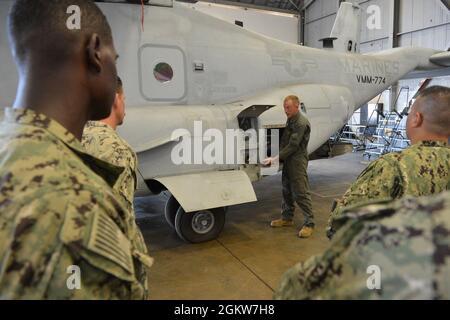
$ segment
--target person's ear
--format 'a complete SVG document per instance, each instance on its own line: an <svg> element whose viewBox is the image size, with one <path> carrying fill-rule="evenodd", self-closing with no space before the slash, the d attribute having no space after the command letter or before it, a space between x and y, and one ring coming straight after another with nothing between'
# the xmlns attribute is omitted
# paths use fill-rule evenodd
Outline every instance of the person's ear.
<svg viewBox="0 0 450 320"><path fill-rule="evenodd" d="M411 115L412 117L411 122L411 126L415 128L417 128L421 126L423 122L423 114L417 111L414 111Z"/></svg>
<svg viewBox="0 0 450 320"><path fill-rule="evenodd" d="M120 97L118 93L116 93L115 96L113 105L113 109L116 110L118 109L120 102Z"/></svg>
<svg viewBox="0 0 450 320"><path fill-rule="evenodd" d="M101 53L100 48L101 50L101 42L100 38L97 34L93 33L89 39L87 50L88 67L96 73L100 73L102 69Z"/></svg>
<svg viewBox="0 0 450 320"><path fill-rule="evenodd" d="M422 126L424 121L424 117L422 113L421 112L417 112L417 127L421 127Z"/></svg>

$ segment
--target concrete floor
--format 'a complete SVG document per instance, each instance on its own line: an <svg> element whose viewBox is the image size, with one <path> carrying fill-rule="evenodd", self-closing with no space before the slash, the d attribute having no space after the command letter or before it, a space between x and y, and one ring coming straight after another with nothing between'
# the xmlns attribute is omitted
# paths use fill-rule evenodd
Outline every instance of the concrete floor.
<svg viewBox="0 0 450 320"><path fill-rule="evenodd" d="M280 217L281 189L281 174L268 177L255 184L257 202L230 207L227 214L227 219L224 230L217 240L196 245L188 244L178 238L175 232L166 222L163 214L166 196L158 196L136 199L137 222L143 233L151 254L156 259L150 274L150 299L271 299L283 273L293 265L323 251L329 243L325 235L325 228L330 208L334 198L339 198L365 167L361 153L350 153L331 159L310 161L309 173L316 224L316 231L310 239L300 239L295 236L302 223L302 214L297 207L295 218L296 226L278 229L269 228L270 220Z"/></svg>

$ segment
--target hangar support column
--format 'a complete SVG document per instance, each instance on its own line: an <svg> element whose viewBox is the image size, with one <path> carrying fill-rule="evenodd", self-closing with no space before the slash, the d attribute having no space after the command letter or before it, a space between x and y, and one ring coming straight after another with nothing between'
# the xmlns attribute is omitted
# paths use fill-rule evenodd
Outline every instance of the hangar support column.
<svg viewBox="0 0 450 320"><path fill-rule="evenodd" d="M400 0L393 0L388 2L389 4L389 45L391 48L395 48L399 46L399 31L400 9ZM394 111L396 107L395 102L396 98L399 93L399 86L398 82L393 84L390 92L389 107L389 111Z"/></svg>

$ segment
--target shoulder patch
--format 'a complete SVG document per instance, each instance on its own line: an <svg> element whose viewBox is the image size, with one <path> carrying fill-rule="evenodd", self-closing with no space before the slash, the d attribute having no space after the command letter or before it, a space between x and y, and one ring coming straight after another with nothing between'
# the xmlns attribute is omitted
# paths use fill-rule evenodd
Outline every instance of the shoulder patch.
<svg viewBox="0 0 450 320"><path fill-rule="evenodd" d="M80 213L76 205L69 204L64 221L60 236L61 240L75 256L80 257L84 259L94 266L127 281L133 281L135 274L131 242L112 219L108 215L105 211L96 206L91 206L88 215L86 212Z"/></svg>
<svg viewBox="0 0 450 320"><path fill-rule="evenodd" d="M133 270L133 263L131 255L131 246L130 242L110 217L107 216L105 212L101 212L95 215L86 249L88 249L115 262L127 270Z"/></svg>

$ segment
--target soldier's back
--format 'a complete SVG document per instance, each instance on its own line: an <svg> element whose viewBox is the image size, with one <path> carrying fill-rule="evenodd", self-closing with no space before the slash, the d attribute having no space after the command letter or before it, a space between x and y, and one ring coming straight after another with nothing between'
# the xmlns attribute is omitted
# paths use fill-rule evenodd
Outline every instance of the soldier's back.
<svg viewBox="0 0 450 320"><path fill-rule="evenodd" d="M137 184L137 157L135 153L127 142L121 138L115 130L107 125L99 121L89 121L84 129L82 143L87 152L103 160L124 168L114 187L123 197L132 212L134 194Z"/></svg>
<svg viewBox="0 0 450 320"><path fill-rule="evenodd" d="M399 198L405 195L423 196L441 192L447 189L450 178L450 149L446 142L428 141L422 141L400 152L387 154L382 158L386 163L385 167L387 171L391 170L392 174L398 179L399 188L398 193L394 198ZM394 189L393 194L396 194Z"/></svg>
<svg viewBox="0 0 450 320"><path fill-rule="evenodd" d="M142 274L143 263L135 261L132 251L137 249L145 254L145 249L137 247L130 235L133 228L125 218L126 214L124 207L116 200L111 188L103 179L110 177L109 185L113 183L122 170L85 154L79 141L56 122L28 110L13 111L9 109L0 128L0 241L0 299L68 299L72 298L99 299L117 298L121 299L142 298L146 297L146 275ZM77 289L69 285L67 281L75 265L80 270L81 288Z"/></svg>
<svg viewBox="0 0 450 320"><path fill-rule="evenodd" d="M450 299L450 192L445 192L438 195L422 198L408 198L389 203L372 204L346 213L339 219L343 226L335 236L328 250L320 256L314 257L290 269L284 276L276 297L280 299Z"/></svg>

